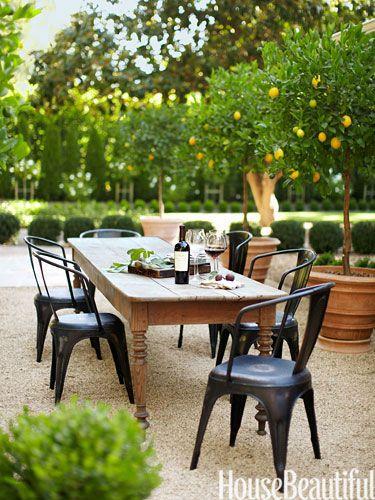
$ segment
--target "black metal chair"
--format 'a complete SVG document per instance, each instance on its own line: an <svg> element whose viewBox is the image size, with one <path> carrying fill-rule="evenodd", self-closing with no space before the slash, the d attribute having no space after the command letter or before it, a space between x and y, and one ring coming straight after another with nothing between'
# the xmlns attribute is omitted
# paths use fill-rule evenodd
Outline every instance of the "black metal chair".
<svg viewBox="0 0 375 500"><path fill-rule="evenodd" d="M250 242L253 236L247 231L230 231L225 234L228 236L229 260L228 269L239 274L243 274L245 268L249 242ZM211 355L212 359L215 359L218 336L222 326L218 324L209 324L209 332ZM178 348L182 348L184 325L180 325L180 331L178 341Z"/></svg>
<svg viewBox="0 0 375 500"><path fill-rule="evenodd" d="M89 237L106 238L129 237L141 237L141 234L137 232L132 230L118 229L95 229L93 230L88 230L81 233L79 237L82 238Z"/></svg>
<svg viewBox="0 0 375 500"><path fill-rule="evenodd" d="M306 365L316 342L322 324L333 282L299 290L288 296L263 302L243 308L238 315L236 320L230 357L228 361L215 367L209 375L203 406L190 469L196 469L198 462L203 438L212 409L217 399L223 395L231 394L230 447L234 446L241 423L247 396L250 396L262 404L266 412L271 436L275 469L282 486L286 461L289 426L294 405L299 398L303 399L308 419L315 458L320 459L320 452L315 413L311 375ZM294 300L310 297L310 304L305 333L300 351L296 362L279 358L248 355L236 356L239 352L239 339L242 334L242 317L251 311L279 303L286 302L280 333L288 318L289 308L293 308ZM276 341L281 342L281 334Z"/></svg>
<svg viewBox="0 0 375 500"><path fill-rule="evenodd" d="M58 243L44 238L29 235L23 239L27 245L32 269L35 279L38 291L34 298L34 303L37 314L37 337L36 341L37 357L37 362L41 362L47 331L52 315L52 310L50 304L50 300L53 302L55 310L68 309L73 309L77 312L89 312L84 293L80 288L73 288L68 272L66 274L67 286L50 288L49 292L49 296L38 278L38 274L35 268L32 250L40 251L46 255L54 256L55 254L44 249L40 245L48 245L58 249L61 254L59 256L65 264L67 263L66 252L64 247ZM92 346L96 351L98 359L102 359L101 355L100 344L98 340L92 339Z"/></svg>
<svg viewBox="0 0 375 500"><path fill-rule="evenodd" d="M78 279L87 304L88 312L79 314L69 314L58 316L52 298L50 304L54 317L50 326L53 339L53 350L50 380L50 388L55 390L55 404L61 400L66 374L71 354L75 345L82 340L103 338L108 341L111 350L120 384L125 384L130 403L134 403L134 399L124 325L118 317L109 313L99 313L94 298L89 292L89 280L81 271L78 265L71 260L65 266L54 261L62 259L58 256L46 255L42 252L33 251L34 257L38 259L42 278L48 297L50 298L49 289L45 277L44 268L45 264L62 270Z"/></svg>
<svg viewBox="0 0 375 500"><path fill-rule="evenodd" d="M287 277L293 274L293 280L290 288L289 293L306 286L311 270L313 264L316 259L316 255L314 251L307 249L301 248L299 249L291 249L261 254L257 256L252 260L249 271L249 277L251 277L255 263L258 259L267 258L274 255L292 254L297 253L297 262L296 266L287 270L282 275L277 289L282 289ZM275 357L282 358L283 341L285 340L288 345L292 359L296 360L299 350L299 338L298 323L295 316L300 300L296 298L293 303L289 308L289 314L283 332L283 337L280 342ZM245 323L241 325L241 339L240 341L242 354L247 354L252 345L256 343L260 329L256 323ZM218 365L222 362L229 336L233 334L234 325L225 324L220 331L220 339L216 363ZM272 329L273 333L273 341L275 344L276 339L279 335L283 313L282 311L276 313L276 322Z"/></svg>

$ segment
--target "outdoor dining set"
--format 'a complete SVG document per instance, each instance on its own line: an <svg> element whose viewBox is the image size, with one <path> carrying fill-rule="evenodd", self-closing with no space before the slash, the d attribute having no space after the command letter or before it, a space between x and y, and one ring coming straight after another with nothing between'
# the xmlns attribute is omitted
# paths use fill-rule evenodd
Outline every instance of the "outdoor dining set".
<svg viewBox="0 0 375 500"><path fill-rule="evenodd" d="M108 341L119 383L124 385L130 403L135 405L135 416L144 428L149 427L147 405L147 353L146 336L149 325L180 325L180 334L176 342L179 349L183 346L184 325L193 324L208 325L210 353L215 365L210 371L199 424L190 469L197 467L203 439L211 412L218 398L224 395L230 395L230 446L235 446L248 396L256 400L258 433L264 435L267 421L272 443L276 475L283 482L286 460L289 426L294 405L299 398L303 400L311 435L311 440L315 459L320 457L311 373L306 366L319 334L333 283L309 287L307 283L316 254L305 247L257 255L251 263L248 276L244 276L246 259L252 235L246 231L226 232L229 255L229 269L239 287L200 286L196 284L177 285L172 278L158 278L126 272L110 272L109 268L115 262L122 262L128 251L137 247L165 257L173 247L161 238L142 236L134 231L109 229L89 231L69 240L73 259L68 259L65 247L58 243L30 235L25 238L37 287L34 302L37 316L36 361L41 362L46 337L49 327L52 335L52 357L49 387L55 391L55 404L61 400L70 358L75 345L82 340L89 339L98 359L102 359L100 339ZM286 254L295 258L294 266L280 270L280 279L277 288L250 279L257 261ZM300 333L296 313L301 301L306 298L310 299L304 335ZM100 291L118 312L120 316L99 311L95 301L96 290ZM50 287L48 273L52 269L65 275L66 287ZM130 365L123 318L128 322L132 341L132 361ZM287 349L290 359L282 358ZM72 313L59 313L70 308ZM230 354L225 356L229 344ZM275 310L280 303L282 309Z"/></svg>

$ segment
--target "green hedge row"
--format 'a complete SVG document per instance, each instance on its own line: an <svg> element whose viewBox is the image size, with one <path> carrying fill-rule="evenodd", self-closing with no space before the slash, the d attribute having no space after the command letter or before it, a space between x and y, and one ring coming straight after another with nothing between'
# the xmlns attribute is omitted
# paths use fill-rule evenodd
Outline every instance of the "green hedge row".
<svg viewBox="0 0 375 500"><path fill-rule="evenodd" d="M309 203L305 203L301 201L297 201L293 203L289 201L281 201L279 205L279 209L281 212L300 211L342 211L343 207L343 200L331 200L327 198L320 202L313 200ZM375 211L375 200L368 201L351 199L350 204L350 209L353 211L359 210L362 211Z"/></svg>

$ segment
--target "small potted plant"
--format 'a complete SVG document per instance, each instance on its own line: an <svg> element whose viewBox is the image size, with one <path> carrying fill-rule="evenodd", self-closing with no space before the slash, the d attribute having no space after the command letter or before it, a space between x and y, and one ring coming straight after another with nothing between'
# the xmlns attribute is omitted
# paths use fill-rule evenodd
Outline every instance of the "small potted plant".
<svg viewBox="0 0 375 500"><path fill-rule="evenodd" d="M332 33L319 34L313 30L308 33L291 33L285 38L281 47L273 43L266 44L263 50L264 64L269 86L278 86L278 96L270 103L271 114L265 134L269 139L286 133L285 164L284 174L288 184L301 185L313 182L325 198L330 195L330 179L334 176L342 179L344 191L343 208L343 224L344 232L342 266L321 265L315 267L310 278L310 285L332 281L337 285L332 290L320 338L320 347L340 352L364 352L370 348L370 339L375 323L375 269L353 267L349 264L352 245L350 217L351 183L355 170L370 176L374 169L374 145L373 130L374 116L372 74L374 47L374 39L362 32L362 26L353 26L342 32L338 41L332 40ZM271 163L269 170L274 173Z"/></svg>
<svg viewBox="0 0 375 500"><path fill-rule="evenodd" d="M184 107L180 105L171 105L163 104L159 106L150 106L131 112L129 118L131 129L129 154L134 164L140 167L142 174L149 176L151 183L154 179L157 183L159 216L141 216L141 222L145 236L158 236L171 243L177 236L178 227L182 220L177 218L165 218L164 213L163 188L166 180L176 175L185 174L176 158L176 150L182 138L184 131Z"/></svg>

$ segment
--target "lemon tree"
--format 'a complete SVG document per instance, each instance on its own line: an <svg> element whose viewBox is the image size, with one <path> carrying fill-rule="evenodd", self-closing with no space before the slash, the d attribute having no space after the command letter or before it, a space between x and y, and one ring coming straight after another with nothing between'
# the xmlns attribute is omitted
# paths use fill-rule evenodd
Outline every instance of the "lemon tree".
<svg viewBox="0 0 375 500"><path fill-rule="evenodd" d="M269 88L277 87L280 93L270 100L267 125L258 145L260 152L267 153L270 144L278 137L283 145L284 157L283 171L285 182L297 186L312 182L324 196L329 196L332 176L341 177L344 187L343 211L344 215L344 274L350 274L349 258L351 247L351 233L349 213L352 174L357 171L369 176L374 172L374 154L375 92L373 68L374 55L374 36L364 34L360 25L343 30L338 41L333 40L331 31L322 36L313 30L308 33L289 33L280 46L273 43L265 44L262 52L266 82ZM271 175L278 171L273 162L267 168Z"/></svg>

